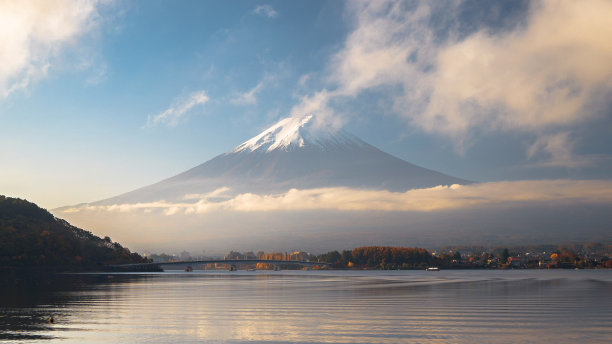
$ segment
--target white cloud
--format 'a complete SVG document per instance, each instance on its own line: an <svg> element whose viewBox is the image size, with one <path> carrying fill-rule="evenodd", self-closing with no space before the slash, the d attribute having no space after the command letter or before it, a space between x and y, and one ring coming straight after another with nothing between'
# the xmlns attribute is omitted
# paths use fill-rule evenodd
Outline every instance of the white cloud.
<svg viewBox="0 0 612 344"><path fill-rule="evenodd" d="M0 1L0 99L5 98L15 91L25 89L33 82L46 76L63 49L74 42L94 26L98 18L96 7L100 1L94 0L54 0L52 1Z"/></svg>
<svg viewBox="0 0 612 344"><path fill-rule="evenodd" d="M85 84L89 86L94 86L103 83L107 78L107 71L108 67L105 61L99 56L89 56L83 60L75 67L81 71L89 71L89 75L85 78Z"/></svg>
<svg viewBox="0 0 612 344"><path fill-rule="evenodd" d="M274 18L278 16L279 14L273 7L267 4L263 4L265 5L260 5L256 6L254 10L252 12L255 14L267 17L268 18Z"/></svg>
<svg viewBox="0 0 612 344"><path fill-rule="evenodd" d="M464 37L451 33L450 38L442 43L436 39L431 23L436 10L431 3L423 1L414 9L407 11L401 1L352 1L347 3L349 18L354 18L355 28L348 36L343 47L332 59L328 67L329 87L303 99L294 109L313 107L313 101L326 112L333 112L332 100L344 97L355 98L365 91L377 91L390 102L396 114L426 132L446 136L455 141L460 151L481 131L519 131L531 133L549 132L553 135L568 131L574 125L588 120L602 113L607 97L612 91L612 47L609 40L612 35L612 2L603 0L582 2L546 0L531 3L525 24L510 31L479 31ZM456 11L457 2L443 8L446 13Z"/></svg>
<svg viewBox="0 0 612 344"><path fill-rule="evenodd" d="M315 115L315 127L320 127L335 130L340 129L345 124L345 120L342 115L334 111L330 105L330 101L333 99L334 93L326 90L315 92L315 93L309 96L303 96L298 104L295 105L290 111L290 115L293 117L299 117L305 114L310 114Z"/></svg>
<svg viewBox="0 0 612 344"><path fill-rule="evenodd" d="M252 88L244 92L233 91L228 99L230 103L238 105L252 105L257 104L258 100L258 96L260 92L266 88L278 86L278 80L282 78L283 68L285 68L282 63L274 65L274 73L265 72L263 76L259 82Z"/></svg>
<svg viewBox="0 0 612 344"><path fill-rule="evenodd" d="M160 124L165 124L169 126L174 126L178 124L181 118L193 108L198 105L202 105L208 102L209 98L204 90L191 93L186 99L176 100L168 109L154 116L148 115L147 126L154 126Z"/></svg>
<svg viewBox="0 0 612 344"><path fill-rule="evenodd" d="M248 91L242 93L238 93L233 96L230 100L231 103L241 105L252 105L257 103L257 99L256 96L259 91L263 88L264 83L265 82L261 81L254 87Z"/></svg>
<svg viewBox="0 0 612 344"><path fill-rule="evenodd" d="M298 85L301 87L305 86L310 80L311 79L311 75L309 74L305 74L301 76L298 81Z"/></svg>
<svg viewBox="0 0 612 344"><path fill-rule="evenodd" d="M601 90L612 90L612 46L609 39L612 35L612 3L608 1L573 2L569 1L545 1L541 3L533 3L526 28L507 33L495 35L479 32L462 41L442 48L437 55L437 70L431 75L432 90L430 103L419 120L425 128L460 134L465 133L470 126L483 125L505 129L538 130L555 126L568 126L582 121L595 114L586 110L586 105L591 105Z"/></svg>
<svg viewBox="0 0 612 344"><path fill-rule="evenodd" d="M570 137L571 132L567 131L549 135L542 135L530 146L527 152L527 159L539 161L535 165L546 167L566 167L575 168L588 166L594 163L593 157L576 156L573 151L575 143Z"/></svg>
<svg viewBox="0 0 612 344"><path fill-rule="evenodd" d="M558 202L609 204L612 200L612 182L592 180L579 181L571 180L554 180L534 181L518 181L496 182L467 185L438 186L432 188L411 190L404 192L392 192L384 190L361 190L342 187L308 189L302 190L292 189L285 193L262 195L247 193L231 197L227 193L229 188L223 188L204 195L186 195L186 202L172 203L163 201L144 203L97 206L86 205L67 209L63 213L76 213L86 211L130 212L159 210L166 215L187 214L203 214L221 211L250 212L329 210L346 211L372 211L428 212L455 209L465 209L495 205L523 205L533 202L551 204Z"/></svg>

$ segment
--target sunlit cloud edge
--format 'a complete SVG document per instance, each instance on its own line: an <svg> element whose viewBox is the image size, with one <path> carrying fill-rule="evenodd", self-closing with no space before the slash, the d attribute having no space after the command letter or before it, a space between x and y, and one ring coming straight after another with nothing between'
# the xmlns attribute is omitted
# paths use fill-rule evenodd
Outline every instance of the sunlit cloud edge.
<svg viewBox="0 0 612 344"><path fill-rule="evenodd" d="M517 205L538 202L553 203L557 202L605 204L612 204L612 181L602 180L523 180L480 183L471 185L455 185L409 190L405 192L395 192L384 190L368 190L337 187L306 189L291 189L285 193L267 194L244 193L230 196L230 189L225 187L206 194L195 194L185 195L185 201L177 202L170 202L162 200L151 202L98 205L87 204L64 209L60 213L98 212L141 213L161 212L166 215L194 215L218 212L243 212L306 211L320 210L347 211L429 212L499 205Z"/></svg>

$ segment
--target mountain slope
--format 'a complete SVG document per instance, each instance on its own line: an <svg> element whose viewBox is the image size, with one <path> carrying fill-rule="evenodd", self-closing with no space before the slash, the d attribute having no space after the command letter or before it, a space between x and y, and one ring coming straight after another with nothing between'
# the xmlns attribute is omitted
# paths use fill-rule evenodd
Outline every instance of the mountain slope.
<svg viewBox="0 0 612 344"><path fill-rule="evenodd" d="M90 267L98 265L147 262L147 260L139 255L131 252L117 243L113 243L108 237L102 239L89 232L73 226L63 220L56 218L50 213L34 204L21 199L0 196L0 267L13 266L73 266Z"/></svg>
<svg viewBox="0 0 612 344"><path fill-rule="evenodd" d="M327 129L311 115L285 118L258 135L233 149L185 172L160 182L122 195L98 202L95 204L114 204L156 201L160 200L175 201L184 199L185 195L208 193L223 187L228 187L231 194L248 192L255 193L272 193L283 192L293 188L301 189L339 186L363 189L383 189L393 191L405 191L410 189L431 187L439 185L466 184L471 182L414 165L381 151L356 137L343 131L334 131Z"/></svg>

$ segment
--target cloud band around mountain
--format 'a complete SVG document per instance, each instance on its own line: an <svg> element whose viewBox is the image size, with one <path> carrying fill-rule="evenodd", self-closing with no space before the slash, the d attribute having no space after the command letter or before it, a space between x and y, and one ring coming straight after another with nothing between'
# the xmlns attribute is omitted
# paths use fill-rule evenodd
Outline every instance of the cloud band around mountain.
<svg viewBox="0 0 612 344"><path fill-rule="evenodd" d="M166 215L192 215L223 211L246 212L303 211L323 210L344 211L432 212L456 209L463 209L496 205L507 206L525 205L531 202L545 203L612 204L612 181L596 180L542 180L526 180L482 183L470 185L437 186L432 188L410 190L405 192L392 192L384 190L362 190L340 187L305 189L292 189L285 193L261 195L249 193L228 196L229 188L221 188L208 194L200 195L186 195L184 202L170 202L162 201L143 203L104 205L84 205L63 210L64 214L89 211L100 212L162 212Z"/></svg>

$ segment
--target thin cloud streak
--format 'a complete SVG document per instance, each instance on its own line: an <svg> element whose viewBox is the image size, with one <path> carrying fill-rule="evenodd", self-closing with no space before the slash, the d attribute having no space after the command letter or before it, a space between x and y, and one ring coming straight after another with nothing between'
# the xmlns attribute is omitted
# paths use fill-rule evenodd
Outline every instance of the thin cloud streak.
<svg viewBox="0 0 612 344"><path fill-rule="evenodd" d="M198 105L203 105L209 101L209 98L204 90L194 92L185 99L175 102L174 104L164 111L154 116L148 116L147 125L149 127L164 124L170 126L176 126L183 117L193 108Z"/></svg>
<svg viewBox="0 0 612 344"><path fill-rule="evenodd" d="M254 8L253 13L262 16L264 16L271 19L276 17L280 14L270 5L266 4L262 5L259 5Z"/></svg>
<svg viewBox="0 0 612 344"><path fill-rule="evenodd" d="M264 82L260 81L257 85L248 91L242 93L238 93L233 96L229 101L233 104L240 105L253 105L257 103L257 93L259 93L264 86Z"/></svg>
<svg viewBox="0 0 612 344"><path fill-rule="evenodd" d="M260 195L249 193L233 196L226 195L230 188L222 188L205 195L186 195L185 199L193 202L184 202L172 203L164 201L129 204L101 205L86 205L71 208L61 211L66 214L86 211L105 212L142 212L160 211L167 215L186 214L203 214L222 211L247 212L300 211L322 210L351 211L429 212L501 205L512 206L535 202L544 203L567 202L579 204L610 204L612 200L612 181L590 180L545 180L541 181L527 180L483 183L471 185L436 186L432 188L411 190L404 192L392 192L384 190L359 190L342 187L307 189L303 190L293 189L281 194Z"/></svg>

